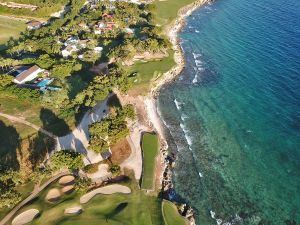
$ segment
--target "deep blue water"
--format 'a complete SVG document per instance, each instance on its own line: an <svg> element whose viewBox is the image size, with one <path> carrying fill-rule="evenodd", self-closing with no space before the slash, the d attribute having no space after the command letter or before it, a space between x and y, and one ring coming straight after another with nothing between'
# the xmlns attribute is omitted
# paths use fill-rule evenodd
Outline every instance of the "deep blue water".
<svg viewBox="0 0 300 225"><path fill-rule="evenodd" d="M177 152L177 160L174 172L174 182L177 193L187 200L197 211L197 224L213 224L231 222L231 224L260 224L291 225L300 224L300 0L252 0L218 0L211 5L203 7L187 19L187 23L180 36L186 59L186 67L176 81L162 89L158 101L158 107L167 129L168 141L171 151Z"/></svg>

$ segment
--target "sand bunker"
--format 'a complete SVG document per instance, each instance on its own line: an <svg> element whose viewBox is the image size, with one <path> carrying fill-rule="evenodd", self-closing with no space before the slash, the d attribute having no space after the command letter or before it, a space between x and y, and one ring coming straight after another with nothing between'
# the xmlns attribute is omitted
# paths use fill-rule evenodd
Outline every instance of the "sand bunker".
<svg viewBox="0 0 300 225"><path fill-rule="evenodd" d="M104 187L98 188L84 195L80 198L80 203L84 204L91 200L95 195L100 194L106 194L122 193L127 194L131 193L131 189L126 186L121 185L117 184L112 184L114 185L109 185Z"/></svg>
<svg viewBox="0 0 300 225"><path fill-rule="evenodd" d="M83 211L81 206L72 206L74 207L66 208L64 212L66 214L79 214Z"/></svg>
<svg viewBox="0 0 300 225"><path fill-rule="evenodd" d="M62 188L62 192L65 194L69 194L73 192L74 190L74 185L68 185Z"/></svg>
<svg viewBox="0 0 300 225"><path fill-rule="evenodd" d="M62 185L69 185L74 183L75 177L71 175L66 175L68 176L64 176L59 179L59 184Z"/></svg>
<svg viewBox="0 0 300 225"><path fill-rule="evenodd" d="M13 219L12 224L13 225L22 225L30 222L38 216L39 212L39 210L35 209L30 209L20 214Z"/></svg>
<svg viewBox="0 0 300 225"><path fill-rule="evenodd" d="M59 190L60 189L55 188L51 189L50 189L47 194L46 199L47 201L51 202L55 202L59 200L60 198L61 194Z"/></svg>

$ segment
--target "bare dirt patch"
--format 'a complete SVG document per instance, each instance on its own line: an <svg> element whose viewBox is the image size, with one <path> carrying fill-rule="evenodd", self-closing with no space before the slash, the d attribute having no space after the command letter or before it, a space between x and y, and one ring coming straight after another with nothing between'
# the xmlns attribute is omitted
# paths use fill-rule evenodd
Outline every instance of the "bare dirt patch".
<svg viewBox="0 0 300 225"><path fill-rule="evenodd" d="M122 163L124 161L129 157L131 153L131 149L129 144L125 137L124 138L116 144L111 147L112 154L111 161L113 164L117 164L118 165Z"/></svg>

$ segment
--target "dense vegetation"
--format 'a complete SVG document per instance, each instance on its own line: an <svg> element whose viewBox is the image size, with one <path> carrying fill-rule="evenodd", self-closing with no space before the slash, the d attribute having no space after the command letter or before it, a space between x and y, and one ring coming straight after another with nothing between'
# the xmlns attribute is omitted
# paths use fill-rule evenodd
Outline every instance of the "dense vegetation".
<svg viewBox="0 0 300 225"><path fill-rule="evenodd" d="M38 0L14 0L13 2L17 3L33 5L33 6L37 6L37 9L33 11L31 9L27 9L23 8L19 9L10 8L5 6L0 6L0 13L2 14L6 14L20 16L24 16L33 17L31 16L45 18L49 17L52 13L62 10L63 6L67 4L68 4L69 0L46 0L42 1ZM2 0L2 2L11 2L13 1L7 0Z"/></svg>
<svg viewBox="0 0 300 225"><path fill-rule="evenodd" d="M10 14L43 17L60 10L62 6L68 3L69 9L63 18L51 18L47 24L36 30L25 30L18 39L11 39L7 42L5 51L0 52L0 97L5 100L0 105L3 109L10 108L14 113L16 109L27 111L20 104L37 107L39 114L35 114L40 126L47 130L52 131L55 120L60 122L70 131L65 121L70 117L80 118L83 112L96 105L98 101L104 100L115 88L126 93L132 86L136 77L126 65L132 63L135 55L152 54L166 54L169 43L160 33L160 28L155 25L148 5L119 2L101 1L93 6L84 4L86 0L74 0L70 1L58 0L52 1L24 0L17 0L13 2L37 5L38 9L32 12L27 9L10 9L0 5L0 12ZM1 207L11 207L20 200L21 196L16 187L31 179L35 183L40 182L45 175L49 175L54 171L62 168L77 169L82 167L82 156L72 151L63 151L54 153L50 160L52 168L37 169L42 162L50 145L41 134L37 136L29 140L28 149L32 150L30 157L31 162L29 168L28 177L19 183L20 167L5 171L0 179L1 193ZM128 135L127 120L134 118L134 111L132 106L126 106L122 108L115 108L110 115L100 122L93 124L90 128L91 135L90 148L97 152L101 152L124 137ZM51 77L55 78L54 85L61 87L61 91L47 91L43 93L37 90L22 88L12 82L13 77L7 74L16 66L30 65L34 64L49 71ZM70 38L76 38L80 42L75 46L79 49L73 52L67 57L62 57L62 51ZM113 29L104 31L100 34L95 33L95 27L101 21L114 23ZM113 174L119 174L120 168L114 165L110 169ZM105 65L102 69L90 71L92 68L101 64ZM101 53L95 51L96 46L103 48ZM22 151L21 146L15 146L14 151L18 150ZM8 107L7 102L15 102ZM84 41L84 47L78 45ZM111 15L112 19L108 19L107 15ZM130 28L133 33L126 32ZM53 130L61 130L60 127Z"/></svg>
<svg viewBox="0 0 300 225"><path fill-rule="evenodd" d="M89 129L90 135L90 144L89 148L93 150L98 153L105 151L109 148L109 146L116 143L120 140L125 137L129 134L129 130L127 126L126 118L133 119L134 117L134 110L132 105L126 105L125 107L116 109L108 116L104 119L99 122L96 122L90 125Z"/></svg>
<svg viewBox="0 0 300 225"><path fill-rule="evenodd" d="M73 170L81 168L84 166L81 154L72 150L64 150L56 152L51 156L51 167L55 170L63 169L65 168Z"/></svg>

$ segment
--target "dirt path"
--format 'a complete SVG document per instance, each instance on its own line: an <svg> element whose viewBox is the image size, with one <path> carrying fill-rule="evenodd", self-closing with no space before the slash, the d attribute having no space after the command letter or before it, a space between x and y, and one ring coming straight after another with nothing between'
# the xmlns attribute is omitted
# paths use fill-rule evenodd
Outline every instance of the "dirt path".
<svg viewBox="0 0 300 225"><path fill-rule="evenodd" d="M24 124L31 127L32 128L54 139L58 138L57 137L57 136L50 132L38 126L23 119L19 117L16 117L11 115L5 114L0 112L0 116L4 117L12 122L16 122Z"/></svg>
<svg viewBox="0 0 300 225"><path fill-rule="evenodd" d="M4 225L14 216L16 212L29 202L38 196L38 194L50 184L59 178L66 175L68 175L71 173L68 171L64 171L56 175L51 178L45 183L41 186L37 188L25 199L21 202L15 207L0 221L0 225Z"/></svg>

